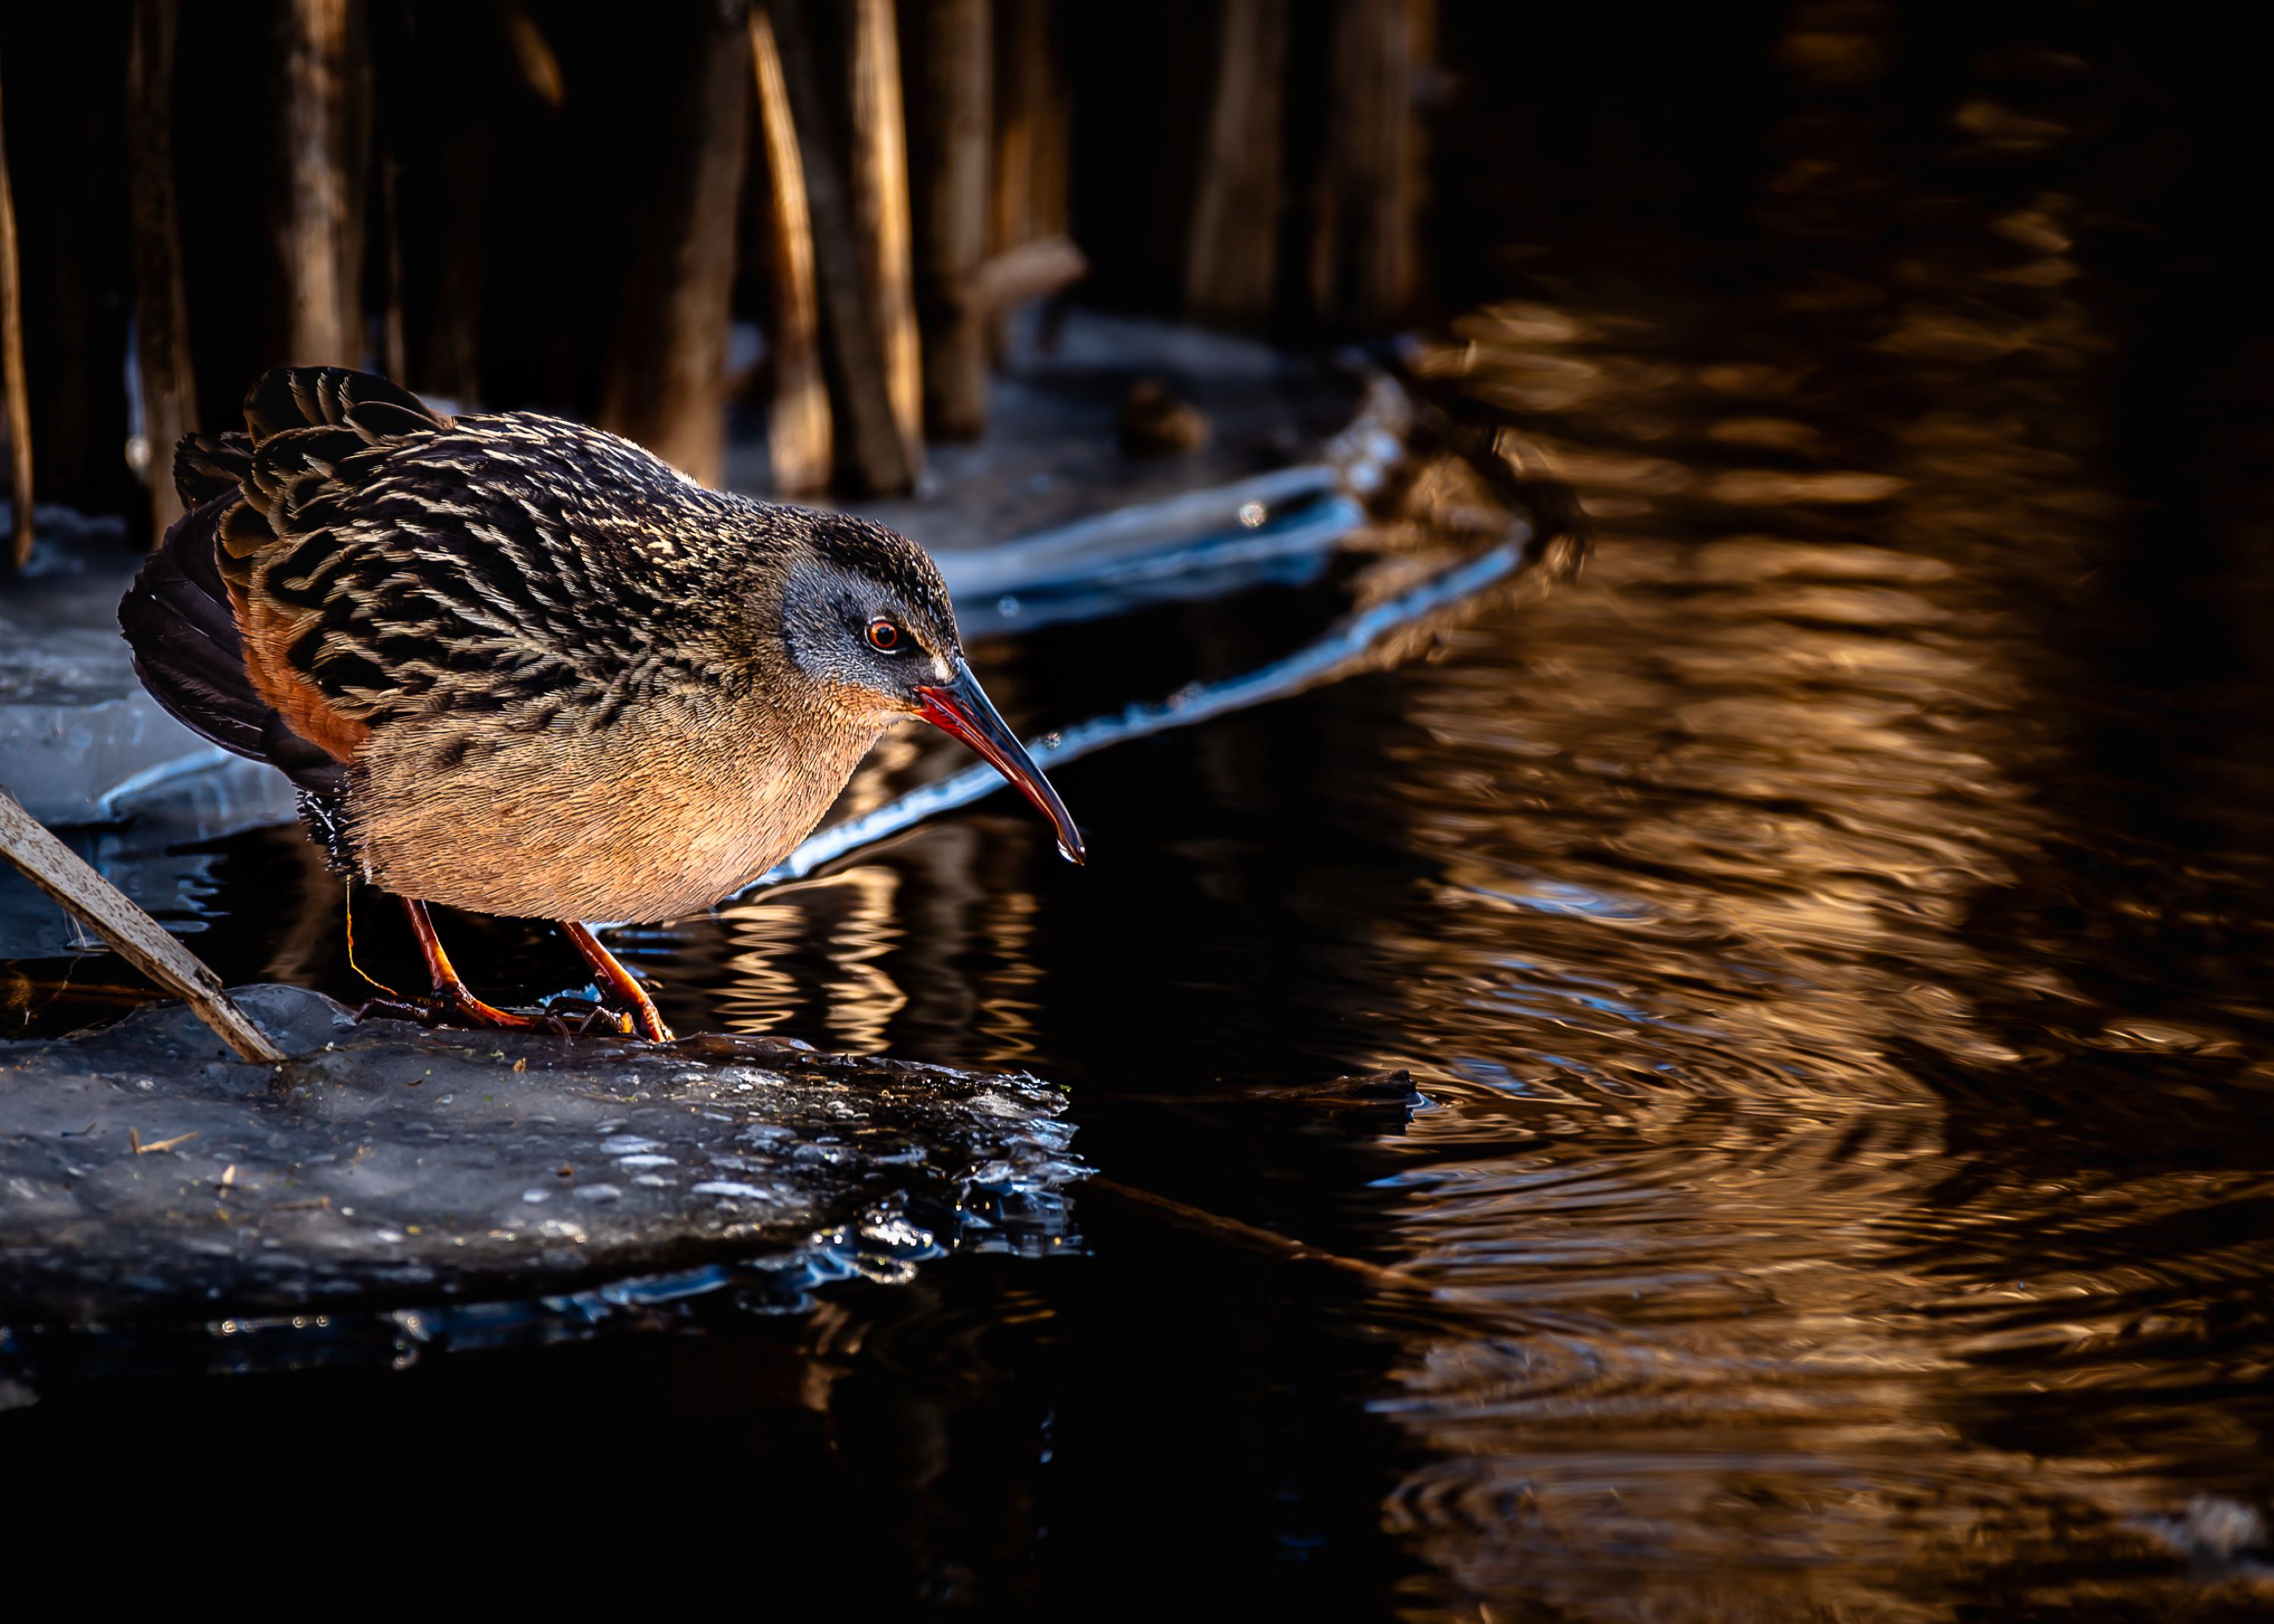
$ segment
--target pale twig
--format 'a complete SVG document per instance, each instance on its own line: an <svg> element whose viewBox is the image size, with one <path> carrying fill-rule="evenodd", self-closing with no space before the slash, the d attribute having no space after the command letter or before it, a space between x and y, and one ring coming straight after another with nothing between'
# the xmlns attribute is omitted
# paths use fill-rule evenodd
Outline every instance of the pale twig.
<svg viewBox="0 0 2274 1624"><path fill-rule="evenodd" d="M0 789L0 851L64 909L97 932L135 967L178 996L239 1056L249 1061L274 1064L287 1058L230 998L216 975L147 914L87 864L29 814L4 789Z"/></svg>

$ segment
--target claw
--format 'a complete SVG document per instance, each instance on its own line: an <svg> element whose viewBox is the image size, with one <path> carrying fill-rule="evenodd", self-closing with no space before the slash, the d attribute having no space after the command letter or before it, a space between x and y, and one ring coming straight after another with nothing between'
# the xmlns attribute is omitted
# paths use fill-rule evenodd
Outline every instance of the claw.
<svg viewBox="0 0 2274 1624"><path fill-rule="evenodd" d="M609 1007L602 1002L563 995L547 1001L546 1014L561 1023L564 1034L572 1031L576 1035L591 1035L597 1023L603 1023L611 1035L629 1036L635 1033L635 1016Z"/></svg>
<svg viewBox="0 0 2274 1624"><path fill-rule="evenodd" d="M444 989L425 998L393 997L370 999L355 1011L358 1021L377 1019L409 1019L428 1027L455 1025L516 1030L557 1030L565 1036L566 1025L550 1015L526 1015L499 1009L469 995L459 996Z"/></svg>
<svg viewBox="0 0 2274 1624"><path fill-rule="evenodd" d="M406 1019L425 1026L435 1025L436 1011L432 1004L395 996L368 999L354 1011L354 1019L358 1022L373 1019Z"/></svg>

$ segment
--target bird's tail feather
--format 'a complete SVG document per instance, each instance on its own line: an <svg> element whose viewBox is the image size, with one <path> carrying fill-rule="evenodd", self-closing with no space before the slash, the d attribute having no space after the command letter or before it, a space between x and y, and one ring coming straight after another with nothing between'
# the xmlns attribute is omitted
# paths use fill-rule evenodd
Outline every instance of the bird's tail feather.
<svg viewBox="0 0 2274 1624"><path fill-rule="evenodd" d="M175 449L172 471L176 487L185 510L192 511L214 497L236 492L242 479L251 471L252 446L250 438L243 432L226 432L215 437L192 432L181 438Z"/></svg>
<svg viewBox="0 0 2274 1624"><path fill-rule="evenodd" d="M240 499L234 485L200 502L171 526L120 604L119 619L142 683L166 710L200 736L238 755L274 764L301 787L320 795L334 795L344 787L346 767L328 752L291 732L279 714L258 694L245 669L243 640L217 563L215 545L222 515ZM177 482L187 446L177 456Z"/></svg>
<svg viewBox="0 0 2274 1624"><path fill-rule="evenodd" d="M276 766L300 786L321 797L344 788L346 767L328 752L295 733L258 692L246 670L243 637L232 606L231 588L246 589L255 558L278 537L272 523L293 505L298 484L324 474L347 456L449 425L415 395L382 378L332 366L274 370L252 387L245 404L248 432L185 435L175 449L173 477L188 513L169 528L120 605L119 617L142 682L166 710L198 734L227 749Z"/></svg>

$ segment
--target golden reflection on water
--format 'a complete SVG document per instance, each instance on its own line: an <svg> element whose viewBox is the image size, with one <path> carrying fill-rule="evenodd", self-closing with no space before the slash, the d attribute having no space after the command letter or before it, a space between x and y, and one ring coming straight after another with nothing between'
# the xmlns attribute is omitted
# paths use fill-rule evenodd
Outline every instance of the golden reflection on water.
<svg viewBox="0 0 2274 1624"><path fill-rule="evenodd" d="M1457 1334L1407 1347L1382 1408L1442 1453L1392 1497L1389 1525L1419 1540L1465 1591L1520 1590L1592 1617L1644 1568L1954 1559L2008 1496L1962 1480L2005 1470L1957 1448L1939 1413L1950 1356L1914 1320L1927 1287L1902 1260L1907 1225L1946 1170L1943 1102L1906 1059L1921 1044L1982 1065L2015 1058L1977 1029L1968 992L1997 970L1957 934L1971 890L2009 878L2008 854L2029 845L2033 815L2000 770L1998 717L2023 701L1994 643L1937 647L1920 641L1960 615L1948 575L1881 553L1877 567L1833 544L1725 537L1696 552L1609 530L1593 580L1525 617L1518 675L1488 660L1434 669L1408 685L1407 718L1445 748L1396 782L1416 841L1442 853L1434 929L1387 946L1414 963L1403 1030L1463 1034L1463 1052L1383 1055L1384 1064L1424 1061L1441 1108L1419 1116L1398 1148L1413 1162L1397 1232L1412 1267L1507 1306L1502 1335ZM1751 1605L1856 1603L1851 1580L1788 1575ZM1429 763L1473 764L1511 736L1504 772L1431 771ZM1947 1523L1920 1550L1921 1500Z"/></svg>
<svg viewBox="0 0 2274 1624"><path fill-rule="evenodd" d="M2161 1574L2203 1471L2240 1473L2260 1451L2247 1410L2255 1350L2204 1352L2274 1272L2274 1243L2215 1215L2274 1201L2274 1177L2064 1149L2075 1098L2120 1139L2127 1109L2170 1113L2195 1083L2127 1108L2095 1056L2150 1056L2274 1071L2225 1008L2100 1014L2052 939L2022 944L1984 929L1984 911L2061 860L2065 789L2082 775L2071 660L2044 630L2092 568L2125 502L2092 481L2094 421L2074 408L2100 350L2058 274L1997 281L1995 300L1964 299L1962 277L1901 271L1936 294L1753 308L1759 332L1689 333L1672 319L1525 304L1478 312L1423 369L1525 414L1518 462L1567 482L1600 526L1591 574L1539 599L1472 605L1397 645L1395 675L1321 691L1286 731L1325 740L1291 809L1263 715L1216 723L1180 741L1179 782L1213 808L1337 819L1412 860L1410 881L1327 871L1290 881L1274 961L1241 967L1299 988L1270 1018L1357 1066L1412 1068L1432 1102L1377 1151L1371 1254L1452 1289L1443 1314L1360 1311L1391 1351L1372 1407L1419 1458L1382 1504L1382 1525L1427 1564L1403 1598L1412 1617L1933 1619L1958 1584L2026 1567L2036 1601L2087 1603L2126 1562ZM998 818L936 825L874 861L722 910L732 978L718 1005L731 1027L817 1029L846 1049L884 1049L897 1031L970 1033L985 1064L1062 1063L1048 923ZM1456 547L1479 496L1453 469L1431 469L1413 494L1435 523L1386 524L1362 541L1352 598L1378 602ZM1256 848L1211 837L1178 849L1191 886L1214 901L1258 907L1269 887ZM1994 277L2059 233L2043 221L1960 245ZM864 810L930 759L900 738L851 792ZM2199 854L2206 887L2234 860Z"/></svg>
<svg viewBox="0 0 2274 1624"><path fill-rule="evenodd" d="M1357 1310L1390 1352L1374 1407L1418 1461L1383 1502L1382 1524L1424 1562L1403 1598L1414 1618L1941 1619L1960 1581L2027 1570L2029 1605L2090 1607L2138 1571L2137 1602L2172 1573L2168 1533L2197 1494L2263 1471L2252 1397L2263 1382L2262 1285L2274 1272L2274 1177L2202 1152L2127 1161L2127 1141L2274 1086L2257 991L2106 987L2136 962L2097 964L2106 908L2205 928L2228 890L2265 883L2235 851L2150 852L2177 882L2168 904L2109 883L2121 832L2071 824L2069 797L2099 787L2060 625L2103 565L2129 501L2097 475L2105 351L2069 257L2079 204L2054 192L1886 237L1883 182L1843 159L1839 109L1762 191L1760 220L1802 244L1868 246L1707 311L1559 286L1463 317L1415 368L1508 417L1518 472L1565 483L1599 527L1590 575L1540 600L1474 605L1397 644L1403 669L1183 736L1175 797L1284 828L1312 820L1356 832L1319 871L1276 875L1258 836L1186 832L1176 876L1251 936L1175 944L1162 985L1263 1009L1276 1051L1415 1071L1431 1104L1371 1147L1370 1254L1453 1289L1442 1315ZM847 871L727 908L726 1024L751 1031L817 1023L834 1045L882 1049L895 1032L971 1034L985 1064L1066 1063L1065 940L995 819L960 819ZM1362 537L1351 598L1377 603L1487 528L1474 483L1446 463L1415 485L1412 520ZM2059 126L1976 96L1945 120L1954 162L2059 140ZM1829 87L1871 83L1885 42L1845 26L1793 33L1790 71ZM847 809L867 810L933 758L903 735L862 770ZM2084 860L2083 905L2012 921L1999 912ZM1082 1006L1081 1043L1113 1018L1156 1050L1176 1043L1098 996Z"/></svg>
<svg viewBox="0 0 2274 1624"><path fill-rule="evenodd" d="M1410 1587L1413 1617L1485 1617L1495 1597L1573 1618L1945 1618L1920 1586L2046 1557L2084 1528L2139 1552L2199 1487L2170 1464L2180 1435L2213 1456L2255 1450L2253 1429L2213 1402L2184 1419L2135 1416L2068 1457L1998 1446L1965 1420L2045 1391L2217 1381L2189 1353L2204 1282L2261 1279L2274 1258L2260 1235L2143 1256L2141 1226L2268 1196L2255 1173L2097 1169L1969 1187L1949 1136L1953 1076L1992 1096L2064 1071L2074 992L2056 965L1985 950L1970 925L1980 901L2044 861L2067 728L2059 660L2033 644L2022 609L2083 574L2121 500L2090 481L2094 418L2076 408L2104 345L2069 289L2067 199L2051 195L1890 270L1885 288L1830 279L1788 297L1753 331L1699 335L1655 313L1517 302L1465 317L1423 369L1521 418L1527 453L1570 485L1600 527L1592 576L1510 621L1457 636L1460 657L1399 683L1401 718L1431 741L1372 791L1439 865L1429 913L1377 942L1407 1002L1375 1064L1413 1066L1437 1102L1397 1141L1394 1259L1506 1316L1406 1340L1379 1409L1432 1453L1387 1502L1385 1525L1427 1554L1437 1575ZM2061 129L1976 101L1952 121L1980 143L2035 148ZM1832 162L1773 185L1792 211L1841 184ZM1983 1000L2037 1011L2047 1036L2021 1043ZM2197 1026L2155 1041L2237 1044Z"/></svg>
<svg viewBox="0 0 2274 1624"><path fill-rule="evenodd" d="M1287 955L1322 1022L1372 1044L1350 1063L1412 1069L1433 1102L1379 1150L1374 1255L1453 1289L1460 1312L1397 1320L1377 1410L1423 1457L1383 1502L1382 1525L1427 1562L1405 1595L1412 1616L1472 1618L1512 1604L1575 1618L1937 1618L1924 1592L2094 1544L2098 1561L2155 1560L2202 1463L2248 1459L2258 1440L2201 1342L2274 1267L2257 1233L2162 1243L2143 1233L2274 1197L2256 1173L1980 1155L1984 1132L2053 1138L2082 1055L2146 1053L2274 1064L2214 1017L2097 1016L2059 958L1984 935L1982 909L2054 861L2076 739L2066 660L2040 613L2088 573L2122 501L2091 483L2093 422L2073 407L2098 350L2059 275L2033 274L1974 304L1945 276L1933 297L1814 297L1808 330L1772 303L1747 356L1664 319L1519 305L1480 312L1424 368L1525 416L1518 463L1569 483L1600 530L1590 576L1537 601L1472 605L1394 649L1429 660L1307 699L1308 728L1333 741L1305 795L1416 860L1411 894L1356 905L1327 873L1296 884ZM1050 1063L1041 911L995 827L961 819L861 866L723 910L734 983L720 996L728 1026L778 1030L800 1011L845 1048L884 1049L893 1028L974 1033L989 1064ZM1376 602L1442 558L1479 498L1453 469L1431 469L1413 494L1436 524L1383 525L1350 594ZM1195 732L1177 757L1194 794L1222 808L1276 808L1266 722L1247 718ZM2113 1410L2065 1438L2044 1402L2206 1387L2184 1411ZM1202 893L1244 900L1255 865L1236 843L1185 851ZM856 808L877 804L920 758L903 739L855 786ZM1992 276L2057 228L1985 231ZM2103 1581L2052 1577L2030 1593L2074 1601Z"/></svg>
<svg viewBox="0 0 2274 1624"><path fill-rule="evenodd" d="M718 996L721 1021L730 1030L757 1033L774 1031L803 994L801 981L780 962L791 954L809 952L817 939L831 973L820 993L829 1042L847 1051L870 1053L885 1048L887 1025L907 1004L907 996L882 965L905 935L894 905L902 876L892 867L866 865L773 890L714 911L727 942L720 960L727 983Z"/></svg>
<svg viewBox="0 0 2274 1624"><path fill-rule="evenodd" d="M1034 1020L1036 1006L1033 991L1044 978L1029 949L1038 906L1031 892L1006 889L987 893L983 899L983 927L989 948L1000 968L990 983L990 991L978 999L975 1024L1006 1066L1029 1063L1036 1053Z"/></svg>

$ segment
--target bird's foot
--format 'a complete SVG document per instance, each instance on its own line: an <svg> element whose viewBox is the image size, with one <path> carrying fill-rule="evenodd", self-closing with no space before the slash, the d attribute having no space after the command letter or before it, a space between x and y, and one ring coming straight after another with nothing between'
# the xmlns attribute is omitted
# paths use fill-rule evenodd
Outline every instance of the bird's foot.
<svg viewBox="0 0 2274 1624"><path fill-rule="evenodd" d="M428 1027L450 1026L551 1032L566 1036L570 1027L552 1013L527 1014L496 1008L461 989L440 989L425 997L394 996L370 1000L357 1011L357 1019L410 1019Z"/></svg>
<svg viewBox="0 0 2274 1624"><path fill-rule="evenodd" d="M357 1009L358 1020L382 1019L408 1019L428 1027L485 1027L544 1032L561 1037L590 1035L633 1036L638 1028L636 1016L591 999L564 995L548 1000L541 1011L525 1013L501 1009L470 996L462 997L440 991L422 998L395 996L371 999Z"/></svg>
<svg viewBox="0 0 2274 1624"><path fill-rule="evenodd" d="M560 1024L561 1031L586 1036L597 1030L610 1035L634 1036L636 1025L633 1014L611 1008L600 1001L561 994L547 1000L544 1011L548 1019Z"/></svg>
<svg viewBox="0 0 2274 1624"><path fill-rule="evenodd" d="M377 1019L403 1019L427 1026L435 1025L436 1011L429 1003L394 996L366 1000L354 1010L354 1019L358 1022Z"/></svg>
<svg viewBox="0 0 2274 1624"><path fill-rule="evenodd" d="M511 1011L489 1004L474 995L456 973L436 933L425 902L404 898L403 908L427 966L433 990L425 998L394 996L365 1004L358 1019L377 1015L413 1019L430 1026L450 1025L543 1032L563 1037L591 1033L597 1026L621 1037L636 1032L656 1042L672 1040L645 992L583 925L566 926L579 949L601 974L599 987L617 991L633 1007L630 1015L621 1014L599 1003L580 998L558 998L539 1012ZM561 1011L572 1009L576 1024Z"/></svg>

